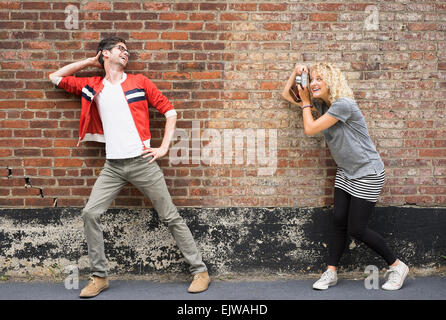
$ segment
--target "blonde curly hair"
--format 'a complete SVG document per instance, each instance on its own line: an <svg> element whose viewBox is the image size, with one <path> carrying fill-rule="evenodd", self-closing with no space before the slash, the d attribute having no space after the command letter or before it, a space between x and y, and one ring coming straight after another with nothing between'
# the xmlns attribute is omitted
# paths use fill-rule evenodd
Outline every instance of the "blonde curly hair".
<svg viewBox="0 0 446 320"><path fill-rule="evenodd" d="M312 65L309 70L311 75L312 71L316 71L327 85L329 89L329 98L330 104L339 99L340 98L349 98L354 99L353 91L351 89L348 85L344 75L338 67L331 63L320 62Z"/></svg>

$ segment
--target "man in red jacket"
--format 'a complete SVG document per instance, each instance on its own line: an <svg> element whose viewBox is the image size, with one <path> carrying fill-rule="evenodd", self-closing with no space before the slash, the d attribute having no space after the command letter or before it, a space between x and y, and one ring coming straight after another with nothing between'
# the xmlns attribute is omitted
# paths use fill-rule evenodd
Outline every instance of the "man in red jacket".
<svg viewBox="0 0 446 320"><path fill-rule="evenodd" d="M50 80L59 87L80 96L82 105L79 128L79 143L83 141L98 141L106 144L106 162L93 188L89 199L82 213L84 228L88 246L88 252L93 274L89 283L80 293L80 297L93 297L108 288L107 261L105 256L103 235L99 221L101 214L105 212L122 188L129 182L150 199L161 220L167 224L194 277L188 291L194 293L206 290L210 282L209 275L190 231L171 200L162 172L155 160L166 155L175 130L176 112L169 101L148 78L140 74L132 75L124 72L130 54L123 38L111 37L103 40L99 43L95 57L72 63L49 75ZM165 133L160 148L150 147L149 115L148 111L149 103L166 117ZM71 75L89 66L105 68L105 77L76 77Z"/></svg>

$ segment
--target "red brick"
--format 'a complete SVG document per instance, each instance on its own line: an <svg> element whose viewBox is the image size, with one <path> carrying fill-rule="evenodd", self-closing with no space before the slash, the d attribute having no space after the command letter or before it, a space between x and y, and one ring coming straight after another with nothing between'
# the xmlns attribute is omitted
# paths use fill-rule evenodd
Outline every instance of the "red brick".
<svg viewBox="0 0 446 320"><path fill-rule="evenodd" d="M162 22L146 22L145 25L145 30L149 31L150 30L164 30L171 29L173 25L172 23Z"/></svg>
<svg viewBox="0 0 446 320"><path fill-rule="evenodd" d="M214 33L195 32L194 32L192 33L190 33L190 39L193 40L215 40L217 39L217 35Z"/></svg>
<svg viewBox="0 0 446 320"><path fill-rule="evenodd" d="M25 25L25 23L24 22L16 21L0 21L0 29L23 29Z"/></svg>
<svg viewBox="0 0 446 320"><path fill-rule="evenodd" d="M257 7L257 3L230 3L230 10L241 11L256 11Z"/></svg>
<svg viewBox="0 0 446 320"><path fill-rule="evenodd" d="M199 22L179 22L175 23L175 29L178 30L202 30L203 28L203 23Z"/></svg>
<svg viewBox="0 0 446 320"><path fill-rule="evenodd" d="M14 31L16 32L11 32L11 39L34 39L39 38L39 34L38 32L34 32L24 31L26 32L20 31Z"/></svg>
<svg viewBox="0 0 446 320"><path fill-rule="evenodd" d="M433 31L437 30L438 26L437 24L433 23L409 23L407 26L409 31Z"/></svg>
<svg viewBox="0 0 446 320"><path fill-rule="evenodd" d="M166 20L170 21L177 20L186 20L187 18L187 14L185 13L162 13L164 12L160 13L159 18L161 20Z"/></svg>
<svg viewBox="0 0 446 320"><path fill-rule="evenodd" d="M310 13L309 18L310 21L337 21L338 15L339 14L333 13Z"/></svg>
<svg viewBox="0 0 446 320"><path fill-rule="evenodd" d="M29 91L20 91L16 93L16 97L19 99L40 99L44 98L43 92L41 91L33 91L27 90ZM31 75L32 77L32 74Z"/></svg>
<svg viewBox="0 0 446 320"><path fill-rule="evenodd" d="M100 11L107 10L111 10L111 8L110 3L106 2L89 2L85 4L84 4L81 9L84 10L102 10Z"/></svg>
<svg viewBox="0 0 446 320"><path fill-rule="evenodd" d="M317 10L322 11L339 11L344 9L344 5L340 3L318 3L316 6Z"/></svg>
<svg viewBox="0 0 446 320"><path fill-rule="evenodd" d="M111 20L116 21L123 20L127 20L127 13L121 12L104 12L100 14L100 19L103 20Z"/></svg>
<svg viewBox="0 0 446 320"><path fill-rule="evenodd" d="M264 29L271 31L287 31L291 29L291 24L289 23L264 23L263 25Z"/></svg>
<svg viewBox="0 0 446 320"><path fill-rule="evenodd" d="M282 82L262 82L260 88L263 90L278 90L278 89L282 88L283 84Z"/></svg>
<svg viewBox="0 0 446 320"><path fill-rule="evenodd" d="M284 4L272 4L263 3L259 4L259 10L262 11L283 11L287 10L287 4L283 3Z"/></svg>
<svg viewBox="0 0 446 320"><path fill-rule="evenodd" d="M21 100L8 100L4 101L0 101L0 108L3 109L21 109L25 107L25 101Z"/></svg>
<svg viewBox="0 0 446 320"><path fill-rule="evenodd" d="M186 72L164 72L163 75L163 79L170 80L183 80L190 79L191 77L190 73Z"/></svg>
<svg viewBox="0 0 446 320"><path fill-rule="evenodd" d="M54 159L54 166L57 167L81 167L83 163L83 160L79 159L76 159L70 158L68 159Z"/></svg>
<svg viewBox="0 0 446 320"><path fill-rule="evenodd" d="M166 42L146 42L145 45L145 50L171 50L172 48L172 43Z"/></svg>
<svg viewBox="0 0 446 320"><path fill-rule="evenodd" d="M135 39L146 40L158 39L158 33L156 32L132 32L131 34L131 38Z"/></svg>
<svg viewBox="0 0 446 320"><path fill-rule="evenodd" d="M15 207L20 207L24 205L24 199L18 198L19 199L4 198L0 198L0 206Z"/></svg>
<svg viewBox="0 0 446 320"><path fill-rule="evenodd" d="M214 11L218 10L223 11L227 9L227 4L223 3L200 3L199 7L201 11L202 10L210 10Z"/></svg>
<svg viewBox="0 0 446 320"><path fill-rule="evenodd" d="M115 28L119 29L128 30L135 29L137 30L142 28L144 24L141 22L115 22L114 24Z"/></svg>
<svg viewBox="0 0 446 320"><path fill-rule="evenodd" d="M420 149L419 152L419 156L422 157L446 157L446 149Z"/></svg>
<svg viewBox="0 0 446 320"><path fill-rule="evenodd" d="M189 20L194 21L200 20L207 21L214 21L216 16L212 13L190 13Z"/></svg>
<svg viewBox="0 0 446 320"><path fill-rule="evenodd" d="M247 13L222 13L220 17L220 20L223 21L239 21L248 20L249 16Z"/></svg>
<svg viewBox="0 0 446 320"><path fill-rule="evenodd" d="M203 48L203 43L201 42L193 42L190 41L186 42L175 42L174 44L174 48L177 50L202 50Z"/></svg>
<svg viewBox="0 0 446 320"><path fill-rule="evenodd" d="M188 40L188 33L184 32L163 32L161 35L161 39L170 40Z"/></svg>
<svg viewBox="0 0 446 320"><path fill-rule="evenodd" d="M28 121L20 120L2 120L4 121L0 121L0 124L2 128L27 128L29 127L29 123Z"/></svg>
<svg viewBox="0 0 446 320"><path fill-rule="evenodd" d="M11 20L31 20L35 21L38 20L38 13L36 12L11 12L10 14Z"/></svg>
<svg viewBox="0 0 446 320"><path fill-rule="evenodd" d="M20 9L21 5L21 2L13 1L1 1L0 4L0 9Z"/></svg>
<svg viewBox="0 0 446 320"><path fill-rule="evenodd" d="M141 8L141 3L135 2L115 2L117 3L113 3L113 9L116 10L122 10L126 11L133 10L140 10Z"/></svg>
<svg viewBox="0 0 446 320"><path fill-rule="evenodd" d="M70 150L68 149L46 149L42 150L42 155L45 157L65 157L70 155Z"/></svg>
<svg viewBox="0 0 446 320"><path fill-rule="evenodd" d="M171 4L167 3L146 2L145 2L144 5L144 9L150 11L169 11L171 7Z"/></svg>
<svg viewBox="0 0 446 320"><path fill-rule="evenodd" d="M219 72L192 72L192 79L220 79L221 77L221 73Z"/></svg>

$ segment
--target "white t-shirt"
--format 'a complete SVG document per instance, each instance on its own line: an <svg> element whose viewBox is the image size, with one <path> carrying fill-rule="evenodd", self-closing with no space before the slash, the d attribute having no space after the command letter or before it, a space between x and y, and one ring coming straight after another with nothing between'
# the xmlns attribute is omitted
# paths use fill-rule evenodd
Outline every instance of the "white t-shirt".
<svg viewBox="0 0 446 320"><path fill-rule="evenodd" d="M126 80L127 75L123 72L123 76L120 82L113 84L103 78L104 89L94 98L101 118L106 144L106 159L122 159L135 157L141 155L143 148L143 144L139 135L122 88L120 84Z"/></svg>

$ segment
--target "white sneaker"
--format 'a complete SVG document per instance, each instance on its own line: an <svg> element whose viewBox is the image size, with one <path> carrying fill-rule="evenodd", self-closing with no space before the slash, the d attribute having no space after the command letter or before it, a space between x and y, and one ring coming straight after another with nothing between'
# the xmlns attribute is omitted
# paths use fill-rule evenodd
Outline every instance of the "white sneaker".
<svg viewBox="0 0 446 320"><path fill-rule="evenodd" d="M325 290L327 289L331 286L333 286L337 284L337 272L330 269L327 269L322 275L320 279L313 284L313 289L321 290Z"/></svg>
<svg viewBox="0 0 446 320"><path fill-rule="evenodd" d="M408 266L401 261L399 260L397 265L392 267L393 266L390 266L388 271L386 272L384 277L388 276L388 278L387 282L382 285L382 289L387 290L397 290L401 288L405 279L408 274L409 270Z"/></svg>

